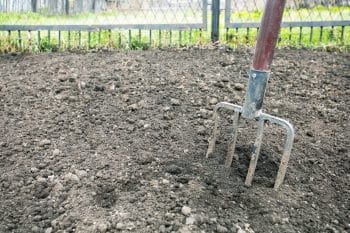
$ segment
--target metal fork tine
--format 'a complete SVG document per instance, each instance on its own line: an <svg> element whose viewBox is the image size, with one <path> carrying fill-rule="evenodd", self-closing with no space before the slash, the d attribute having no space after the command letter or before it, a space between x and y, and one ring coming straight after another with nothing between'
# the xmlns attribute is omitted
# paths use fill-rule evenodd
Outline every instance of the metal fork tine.
<svg viewBox="0 0 350 233"><path fill-rule="evenodd" d="M208 158L213 152L215 148L217 136L219 135L220 131L218 126L219 122L219 119L218 108L215 108L214 110L213 117L215 122L214 127L212 134L208 140L208 149L206 154L206 158Z"/></svg>
<svg viewBox="0 0 350 233"><path fill-rule="evenodd" d="M264 127L265 120L262 118L259 119L257 135L254 145L254 148L252 152L251 158L249 166L248 171L245 182L245 185L250 186L252 182L256 167L260 152L262 142Z"/></svg>
<svg viewBox="0 0 350 233"><path fill-rule="evenodd" d="M235 155L235 148L238 132L237 134L239 120L240 116L240 112L236 111L235 111L234 115L233 124L233 130L232 135L233 133L233 138L229 141L228 148L228 150L226 159L225 164L226 167L230 167L232 163L233 157L238 161L238 155Z"/></svg>
<svg viewBox="0 0 350 233"><path fill-rule="evenodd" d="M275 182L274 189L277 190L283 182L284 180L288 164L290 157L291 152L294 140L294 129L292 125L289 122L282 119L282 124L287 130L287 137L284 148L279 169L277 175Z"/></svg>

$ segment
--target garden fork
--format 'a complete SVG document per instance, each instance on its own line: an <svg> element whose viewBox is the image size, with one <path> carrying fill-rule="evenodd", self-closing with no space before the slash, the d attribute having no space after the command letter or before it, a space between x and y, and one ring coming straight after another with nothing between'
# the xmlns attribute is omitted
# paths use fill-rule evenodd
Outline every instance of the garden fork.
<svg viewBox="0 0 350 233"><path fill-rule="evenodd" d="M272 60L279 33L285 4L286 0L267 0L259 32L252 64L250 69L248 83L246 91L245 101L242 108L241 106L225 102L220 102L215 106L213 115L215 123L212 135L209 139L209 143L206 156L207 158L213 153L217 137L219 133L218 125L219 119L218 110L221 108L228 109L234 112L233 125L233 134L232 138L229 142L227 156L225 163L225 167L230 167L234 156L237 160L238 158L235 154L235 146L237 138L237 130L240 117L250 120L254 119L258 120L258 125L257 136L255 141L245 182L246 186L251 186L259 155L262 142L264 127L266 121L283 126L287 131L287 136L279 168L273 189L277 190L283 182L292 149L294 138L294 128L288 121L262 112L262 107L270 72L270 67Z"/></svg>

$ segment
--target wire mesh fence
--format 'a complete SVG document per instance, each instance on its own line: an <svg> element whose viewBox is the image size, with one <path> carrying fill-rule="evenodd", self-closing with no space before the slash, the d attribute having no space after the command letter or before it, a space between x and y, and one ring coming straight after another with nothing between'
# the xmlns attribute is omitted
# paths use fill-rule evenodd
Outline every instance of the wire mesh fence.
<svg viewBox="0 0 350 233"><path fill-rule="evenodd" d="M86 0L82 1L76 0L75 1L69 0L54 1L44 0L36 0L33 7L33 0L17 0L13 3L12 0L0 0L0 11L5 17L7 14L6 24L19 27L20 26L37 25L56 28L60 27L66 30L71 25L93 25L100 28L106 26L116 28L126 28L124 29L136 28L140 29L149 28L169 29L176 28L205 28L207 14L206 9L207 1L203 0L175 0L171 1L165 0L132 0L128 1L114 0ZM10 14L16 12L18 14Z"/></svg>
<svg viewBox="0 0 350 233"><path fill-rule="evenodd" d="M207 29L208 4L206 0L124 0L63 0L59 1L37 0L21 0L31 4L31 8L21 10L15 7L5 7L6 0L0 0L0 23L1 38L8 38L1 42L8 45L6 47L22 48L41 50L45 49L52 50L71 48L121 47L126 48L144 48L167 45L171 46L175 44L179 45L196 43L203 30Z"/></svg>
<svg viewBox="0 0 350 233"><path fill-rule="evenodd" d="M0 51L24 50L33 51L75 49L110 48L144 49L150 47L185 46L210 42L213 30L217 29L221 42L225 42L232 46L253 45L255 41L266 0L104 0L0 0ZM346 0L287 0L281 33L280 46L335 46L350 47L350 2ZM221 3L220 7L212 8L212 3ZM218 19L213 21L214 17Z"/></svg>
<svg viewBox="0 0 350 233"><path fill-rule="evenodd" d="M339 26L348 25L350 21L350 1L338 0L288 0L286 6L284 13L282 26ZM260 19L261 18L264 6L264 0L250 0L246 1L240 0L228 0L226 3L226 14L225 21L226 27L244 27L251 26L258 27Z"/></svg>
<svg viewBox="0 0 350 233"><path fill-rule="evenodd" d="M332 45L341 46L350 44L350 33L349 29L350 23L350 1L346 0L287 0L283 18L281 33L280 44L287 45L302 46L300 45L309 46ZM265 3L265 0L227 0L225 4L225 28L227 29L226 38L229 41L234 41L231 43L250 43L256 39L260 21Z"/></svg>

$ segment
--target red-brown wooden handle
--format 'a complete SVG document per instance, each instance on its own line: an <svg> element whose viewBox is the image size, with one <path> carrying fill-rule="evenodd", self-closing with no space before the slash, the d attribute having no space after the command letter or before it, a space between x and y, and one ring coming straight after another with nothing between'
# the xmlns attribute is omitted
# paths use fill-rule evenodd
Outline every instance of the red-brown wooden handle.
<svg viewBox="0 0 350 233"><path fill-rule="evenodd" d="M270 66L273 58L274 52L275 47L277 42L281 24L284 9L286 0L267 0L263 16L255 49L255 53L253 59L252 67L254 70L265 71L270 71Z"/></svg>

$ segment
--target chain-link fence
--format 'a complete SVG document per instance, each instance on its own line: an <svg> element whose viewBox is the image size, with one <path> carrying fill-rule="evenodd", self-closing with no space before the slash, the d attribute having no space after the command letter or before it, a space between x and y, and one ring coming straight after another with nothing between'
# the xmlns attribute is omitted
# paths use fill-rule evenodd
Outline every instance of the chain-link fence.
<svg viewBox="0 0 350 233"><path fill-rule="evenodd" d="M37 0L0 0L0 11L4 16L7 13L6 23L9 27L1 26L2 30L14 30L19 29L23 30L48 29L56 29L60 28L64 30L76 29L87 30L86 26L92 25L96 28L119 29L163 29L186 28L206 28L207 6L207 0L128 0L130 1L122 0L63 0L59 1ZM10 15L15 12L20 13Z"/></svg>
<svg viewBox="0 0 350 233"><path fill-rule="evenodd" d="M147 48L151 46L176 45L197 43L202 31L207 29L208 5L207 0L83 0L0 0L0 29L2 38L7 37L2 43L6 47L24 48L41 50L46 49L53 50L69 48L87 48L106 47Z"/></svg>
<svg viewBox="0 0 350 233"><path fill-rule="evenodd" d="M245 44L252 45L255 41L266 0L0 0L0 51L23 50L54 50L78 48L141 48L171 46L181 46L208 42L216 39L215 34L211 33L215 30L222 42L226 42L234 46ZM350 2L346 0L287 0L280 43L282 45L305 45L318 46L323 45L350 46ZM216 3L222 6L213 7Z"/></svg>
<svg viewBox="0 0 350 233"><path fill-rule="evenodd" d="M281 34L281 42L285 44L296 45L319 45L334 44L339 45L350 44L348 27L350 24L350 1L346 0L287 0L286 7L284 13ZM225 28L227 29L226 40L233 40L237 42L241 34L245 31L245 38L241 37L240 43L249 43L255 40L265 4L265 0L227 0L225 3ZM231 33L229 29L234 29ZM349 36L347 38L345 34Z"/></svg>
<svg viewBox="0 0 350 233"><path fill-rule="evenodd" d="M346 0L288 0L286 4L286 8L284 13L283 20L284 21L282 26L286 27L291 26L342 26L349 25L350 19L350 1ZM228 0L226 3L226 12L225 23L226 27L258 27L265 3L265 0Z"/></svg>

